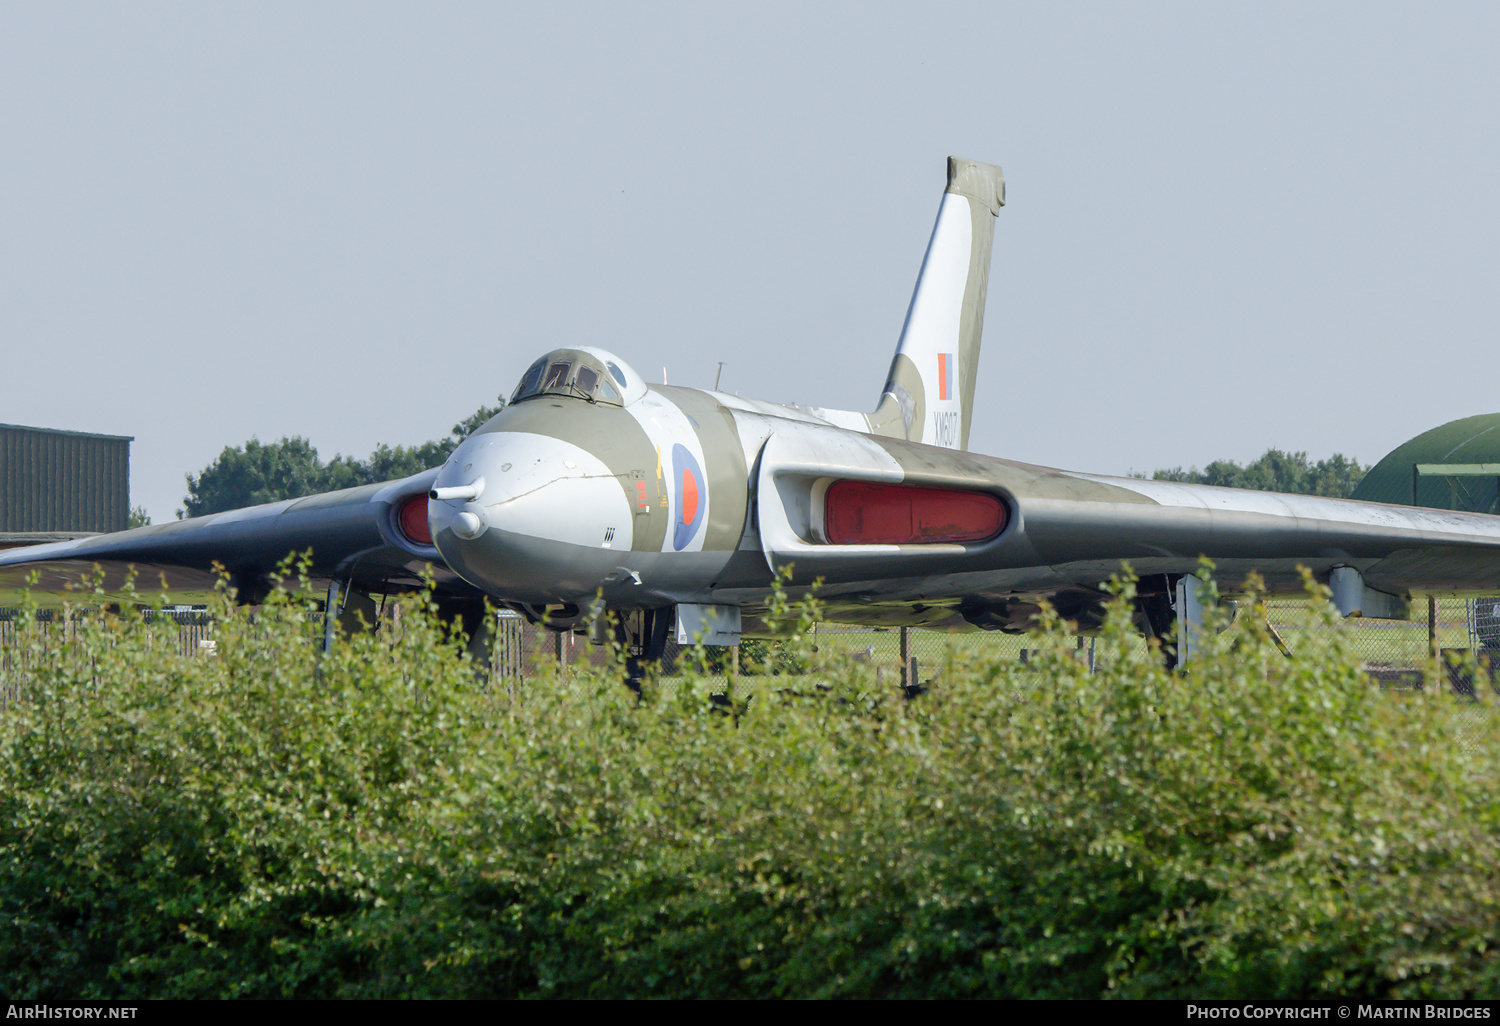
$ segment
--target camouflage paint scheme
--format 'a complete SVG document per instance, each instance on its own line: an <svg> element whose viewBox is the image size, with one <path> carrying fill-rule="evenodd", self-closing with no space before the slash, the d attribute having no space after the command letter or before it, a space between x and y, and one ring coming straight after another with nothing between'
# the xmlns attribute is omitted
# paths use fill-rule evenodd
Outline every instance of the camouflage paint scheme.
<svg viewBox="0 0 1500 1026"><path fill-rule="evenodd" d="M1044 599L1086 631L1099 623L1103 584L1127 561L1142 580L1143 603L1168 601L1175 582L1210 557L1227 581L1258 571L1273 591L1300 590L1300 566L1339 584L1343 611L1392 616L1412 591L1493 592L1500 583L1500 517L1075 473L967 453L995 217L1005 201L1000 169L950 157L946 191L888 379L873 413L798 408L694 389L647 384L619 356L590 347L555 350L532 364L509 405L461 444L445 465L404 480L80 540L0 553L0 588L16 588L35 572L40 590L58 592L99 571L113 590L134 566L144 587L161 583L185 595L213 586L216 565L226 569L244 601L256 600L287 553L311 551L310 575L321 586L337 581L347 592L385 594L419 587L430 574L442 602L472 604L481 596L562 629L582 628L604 607L623 612L709 606L739 610L747 633L757 632L776 570L790 565L794 590L818 585L832 618L855 623L1025 630ZM999 499L1007 518L993 538L971 543L833 544L827 537L823 505L831 484L848 480L986 493ZM401 528L401 509L425 500L431 543Z"/></svg>

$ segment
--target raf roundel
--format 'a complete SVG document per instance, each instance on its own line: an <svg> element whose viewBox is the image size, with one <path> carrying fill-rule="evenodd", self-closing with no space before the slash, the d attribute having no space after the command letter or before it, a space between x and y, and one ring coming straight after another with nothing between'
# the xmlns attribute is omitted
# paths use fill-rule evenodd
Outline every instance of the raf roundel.
<svg viewBox="0 0 1500 1026"><path fill-rule="evenodd" d="M691 543L702 524L707 495L703 474L697 461L689 450L680 443L673 446L672 457L677 486L677 515L673 533L673 546L676 551L681 551Z"/></svg>

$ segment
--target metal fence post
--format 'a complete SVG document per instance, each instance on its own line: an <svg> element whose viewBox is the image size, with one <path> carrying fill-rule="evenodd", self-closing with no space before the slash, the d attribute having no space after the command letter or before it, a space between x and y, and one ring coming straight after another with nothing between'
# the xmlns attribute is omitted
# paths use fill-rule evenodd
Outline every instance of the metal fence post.
<svg viewBox="0 0 1500 1026"><path fill-rule="evenodd" d="M900 628L900 657L901 665L900 678L903 689L909 687L912 683L909 679L909 660L910 656L909 643L909 628L904 626Z"/></svg>

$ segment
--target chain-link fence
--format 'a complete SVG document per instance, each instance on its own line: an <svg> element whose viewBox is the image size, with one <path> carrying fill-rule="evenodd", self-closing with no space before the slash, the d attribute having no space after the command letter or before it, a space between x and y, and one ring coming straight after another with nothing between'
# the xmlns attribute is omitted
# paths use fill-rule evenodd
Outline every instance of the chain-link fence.
<svg viewBox="0 0 1500 1026"><path fill-rule="evenodd" d="M1438 599L1429 606L1425 599L1413 603L1410 620L1398 621L1356 618L1331 622L1302 600L1269 603L1267 621L1281 643L1295 653L1319 632L1340 631L1374 682L1392 686L1420 686L1436 665L1434 657L1474 654L1483 668L1494 652L1495 680L1500 684L1500 599ZM945 632L913 628L870 628L826 623L813 628L811 650L819 662L838 655L869 666L876 680L896 686L932 685L955 660L1003 662L1024 666L1036 652L1036 642L1023 635ZM558 634L530 625L523 618L502 615L497 634L495 670L498 677L515 680L556 673L557 667L607 666L614 655L608 646L591 645L584 636ZM767 677L800 675L808 671L783 643L747 638L737 651L711 648L705 653L709 672L724 676ZM690 654L686 647L669 641L661 672L665 678L679 674ZM1076 638L1079 658L1093 668L1108 657L1090 637ZM1243 618L1253 614L1242 610L1230 630L1245 629ZM1461 688L1463 672L1448 674Z"/></svg>
<svg viewBox="0 0 1500 1026"><path fill-rule="evenodd" d="M1296 653L1321 632L1338 631L1374 682L1389 686L1419 686L1441 664L1450 682L1463 691L1473 671L1452 664L1464 662L1472 655L1485 675L1494 653L1492 680L1500 691L1500 599L1437 599L1429 606L1425 598L1412 603L1410 620L1399 621L1358 618L1331 621L1301 599L1269 603L1266 621L1282 645ZM1024 667L1036 653L1036 641L1021 634L943 632L920 629L868 628L822 623L815 630L812 642L819 655L844 654L873 667L877 679L897 685L927 686L940 679L945 668L956 662L1007 662ZM1079 658L1093 669L1111 658L1091 637L1078 636L1075 640ZM1243 630L1250 612L1243 607L1228 630Z"/></svg>
<svg viewBox="0 0 1500 1026"><path fill-rule="evenodd" d="M1500 684L1500 597L1480 599L1448 599L1414 602L1410 621L1354 619L1330 623L1303 601L1276 602L1267 607L1269 624L1283 644L1294 652L1318 632L1341 631L1373 680L1386 685L1419 686L1436 665L1434 657L1474 654L1483 674ZM1024 666L1034 654L1036 642L1024 636L821 624L812 629L811 648L817 663L836 656L868 665L877 682L913 688L933 684L955 660L1001 662ZM585 636L558 633L533 625L514 613L499 614L493 644L493 680L510 688L536 677L607 666L617 657L610 646L591 645ZM737 649L708 649L705 654L708 673L724 677L770 677L804 675L812 671L786 644L747 638ZM156 632L183 655L212 654L215 649L212 618L204 610L145 610L147 620L176 622L178 630ZM0 609L0 687L7 687L16 656L14 610ZM40 610L36 615L40 629L61 644L73 638L80 614L65 617L60 611ZM692 652L669 641L660 676L680 676ZM1077 638L1078 657L1092 667L1109 657L1086 636ZM321 638L320 615L309 618L309 643ZM1461 670L1448 676L1460 688L1473 672ZM1244 612L1230 630L1244 629ZM1488 673L1492 654L1495 674Z"/></svg>
<svg viewBox="0 0 1500 1026"><path fill-rule="evenodd" d="M40 633L42 644L34 648L17 645L18 611L12 608L0 608L0 709L18 697L18 680L33 661L63 658L65 647L75 640L81 623L88 613L80 610L39 609L33 613L35 627ZM162 629L148 633L148 639L186 657L214 651L212 618L207 611L194 609L146 609L141 612L146 622L163 625ZM174 630L165 625L176 625Z"/></svg>

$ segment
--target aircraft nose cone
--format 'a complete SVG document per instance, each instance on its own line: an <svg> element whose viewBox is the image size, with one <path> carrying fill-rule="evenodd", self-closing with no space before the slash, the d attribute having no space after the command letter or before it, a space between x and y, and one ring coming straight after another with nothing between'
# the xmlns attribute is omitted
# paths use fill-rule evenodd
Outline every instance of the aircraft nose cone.
<svg viewBox="0 0 1500 1026"><path fill-rule="evenodd" d="M438 476L430 493L429 522L436 547L450 567L468 582L503 600L531 602L565 600L591 595L619 562L619 553L631 548L633 515L619 480L606 464L579 446L545 435L516 432L492 432L465 440Z"/></svg>

